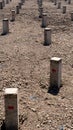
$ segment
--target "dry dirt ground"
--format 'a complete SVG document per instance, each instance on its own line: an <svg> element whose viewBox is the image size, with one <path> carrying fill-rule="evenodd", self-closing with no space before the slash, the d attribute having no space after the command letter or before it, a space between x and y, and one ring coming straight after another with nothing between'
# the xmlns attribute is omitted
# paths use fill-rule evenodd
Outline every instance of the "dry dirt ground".
<svg viewBox="0 0 73 130"><path fill-rule="evenodd" d="M38 0L25 0L25 2L20 11L20 14L16 15L16 19L14 23L9 21L9 26L10 30L8 35L0 36L0 124L4 116L4 89L8 87L17 87L19 91L19 104L20 126L20 130L59 130L60 126L63 125L66 129L67 130L73 130L73 21L71 21L70 14L73 10L73 0L72 0L72 4L69 5L68 3L63 0L62 1L62 5L66 5L67 6L67 10L66 15L62 13L62 7L61 8L61 9L57 9L57 4L56 6L49 0L43 0L43 7L45 12L46 10L48 17L48 25L52 30L52 42L50 46L45 46L43 45L44 39L44 30L41 26L41 19L37 16L39 16L37 1ZM50 58L56 56L62 58L62 86L58 94L54 95L50 93L48 93L49 82L50 78ZM5 9L0 10L0 35L2 32L2 19L5 17L11 18L10 11L11 13L11 9L15 8L19 1L15 0L14 0L8 4L3 8Z"/></svg>

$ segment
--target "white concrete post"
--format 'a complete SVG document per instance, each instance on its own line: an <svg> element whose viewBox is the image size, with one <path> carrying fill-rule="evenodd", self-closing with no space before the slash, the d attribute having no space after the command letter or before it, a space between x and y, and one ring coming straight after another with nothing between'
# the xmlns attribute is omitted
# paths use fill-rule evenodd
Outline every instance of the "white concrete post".
<svg viewBox="0 0 73 130"><path fill-rule="evenodd" d="M19 123L19 119L18 114L19 116L18 110L19 112L18 107L18 89L16 88L7 88L6 87L4 96L5 104L5 120L6 130L18 130Z"/></svg>
<svg viewBox="0 0 73 130"><path fill-rule="evenodd" d="M9 22L8 18L4 18L3 21L3 33L2 34L4 35L8 33L9 33Z"/></svg>
<svg viewBox="0 0 73 130"><path fill-rule="evenodd" d="M63 6L63 14L66 13L66 6Z"/></svg>
<svg viewBox="0 0 73 130"><path fill-rule="evenodd" d="M62 59L57 57L52 57L50 61L50 87L54 87L53 88L57 87L59 89L61 86L61 73L62 69L61 71L62 67Z"/></svg>
<svg viewBox="0 0 73 130"><path fill-rule="evenodd" d="M11 14L12 16L11 21L15 21L15 10L11 10Z"/></svg>
<svg viewBox="0 0 73 130"><path fill-rule="evenodd" d="M45 28L44 31L44 45L50 45L51 43L51 28Z"/></svg>
<svg viewBox="0 0 73 130"><path fill-rule="evenodd" d="M19 6L16 6L16 14L19 14Z"/></svg>
<svg viewBox="0 0 73 130"><path fill-rule="evenodd" d="M71 12L71 21L73 21L73 12Z"/></svg>
<svg viewBox="0 0 73 130"><path fill-rule="evenodd" d="M47 25L47 15L48 14L44 13L42 15L42 27L46 27Z"/></svg>
<svg viewBox="0 0 73 130"><path fill-rule="evenodd" d="M43 11L43 7L39 7L39 18L42 18Z"/></svg>
<svg viewBox="0 0 73 130"><path fill-rule="evenodd" d="M58 9L62 8L61 7L61 2L58 2Z"/></svg>

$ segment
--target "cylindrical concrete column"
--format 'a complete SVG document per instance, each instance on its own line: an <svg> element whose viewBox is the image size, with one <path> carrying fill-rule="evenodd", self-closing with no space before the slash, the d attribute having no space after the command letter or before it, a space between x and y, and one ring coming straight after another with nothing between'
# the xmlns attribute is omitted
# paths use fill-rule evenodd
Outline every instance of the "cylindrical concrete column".
<svg viewBox="0 0 73 130"><path fill-rule="evenodd" d="M61 78L62 64L62 59L57 57L53 57L52 59L51 57L50 64L50 87L53 88L58 88L58 90L61 86Z"/></svg>
<svg viewBox="0 0 73 130"><path fill-rule="evenodd" d="M12 16L11 21L15 21L15 10L11 10L11 14Z"/></svg>
<svg viewBox="0 0 73 130"><path fill-rule="evenodd" d="M40 7L39 10L39 18L42 18L43 11L43 7Z"/></svg>
<svg viewBox="0 0 73 130"><path fill-rule="evenodd" d="M73 21L73 12L71 12L71 21Z"/></svg>
<svg viewBox="0 0 73 130"><path fill-rule="evenodd" d="M9 0L6 0L6 4L9 4Z"/></svg>
<svg viewBox="0 0 73 130"><path fill-rule="evenodd" d="M41 6L42 8L42 0L39 0L38 4L40 8Z"/></svg>
<svg viewBox="0 0 73 130"><path fill-rule="evenodd" d="M44 31L44 45L50 45L51 43L51 28L45 28Z"/></svg>
<svg viewBox="0 0 73 130"><path fill-rule="evenodd" d="M57 5L57 0L54 0L54 5Z"/></svg>
<svg viewBox="0 0 73 130"><path fill-rule="evenodd" d="M18 130L19 122L19 118L18 115L19 117L18 110L19 112L18 108L19 110L18 105L18 89L16 88L7 88L6 87L4 96L5 106L5 120L6 130Z"/></svg>
<svg viewBox="0 0 73 130"><path fill-rule="evenodd" d="M3 4L4 3L0 2L0 9L3 9Z"/></svg>
<svg viewBox="0 0 73 130"><path fill-rule="evenodd" d="M44 13L42 15L42 27L46 27L47 25L47 15L48 14Z"/></svg>
<svg viewBox="0 0 73 130"><path fill-rule="evenodd" d="M21 1L21 5L23 5L24 1L22 0Z"/></svg>
<svg viewBox="0 0 73 130"><path fill-rule="evenodd" d="M8 33L9 33L9 22L8 18L4 18L3 21L3 33L2 34L4 35Z"/></svg>
<svg viewBox="0 0 73 130"><path fill-rule="evenodd" d="M20 1L18 4L19 6L19 8L20 10L22 5Z"/></svg>
<svg viewBox="0 0 73 130"><path fill-rule="evenodd" d="M63 6L63 14L66 13L66 6Z"/></svg>
<svg viewBox="0 0 73 130"><path fill-rule="evenodd" d="M61 2L58 2L58 9L62 8L61 7Z"/></svg>
<svg viewBox="0 0 73 130"><path fill-rule="evenodd" d="M19 14L19 6L16 6L16 14Z"/></svg>
<svg viewBox="0 0 73 130"><path fill-rule="evenodd" d="M6 1L2 0L2 4L4 8L5 6L5 2Z"/></svg>
<svg viewBox="0 0 73 130"><path fill-rule="evenodd" d="M68 0L68 4L71 4L71 0Z"/></svg>

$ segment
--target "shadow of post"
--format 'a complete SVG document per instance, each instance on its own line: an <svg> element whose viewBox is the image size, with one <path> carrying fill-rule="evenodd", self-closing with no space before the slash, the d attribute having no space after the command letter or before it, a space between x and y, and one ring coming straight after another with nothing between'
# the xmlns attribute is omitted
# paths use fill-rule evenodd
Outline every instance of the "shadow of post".
<svg viewBox="0 0 73 130"><path fill-rule="evenodd" d="M54 87L49 87L48 92L49 93L53 95L57 95L59 92L60 88L56 87L58 86L52 86Z"/></svg>
<svg viewBox="0 0 73 130"><path fill-rule="evenodd" d="M1 124L1 130L6 130L5 121L4 119Z"/></svg>

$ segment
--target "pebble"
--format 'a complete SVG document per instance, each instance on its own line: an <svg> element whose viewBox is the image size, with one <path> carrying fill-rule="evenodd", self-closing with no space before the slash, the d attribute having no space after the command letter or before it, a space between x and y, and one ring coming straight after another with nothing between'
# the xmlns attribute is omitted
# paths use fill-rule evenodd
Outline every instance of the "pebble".
<svg viewBox="0 0 73 130"><path fill-rule="evenodd" d="M35 112L36 112L36 109L35 108L31 108L32 111Z"/></svg>
<svg viewBox="0 0 73 130"><path fill-rule="evenodd" d="M40 128L40 124L37 124L37 128Z"/></svg>

